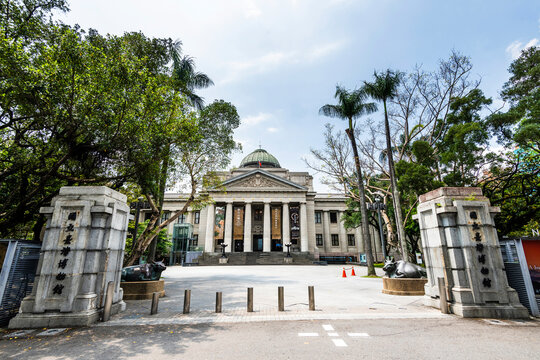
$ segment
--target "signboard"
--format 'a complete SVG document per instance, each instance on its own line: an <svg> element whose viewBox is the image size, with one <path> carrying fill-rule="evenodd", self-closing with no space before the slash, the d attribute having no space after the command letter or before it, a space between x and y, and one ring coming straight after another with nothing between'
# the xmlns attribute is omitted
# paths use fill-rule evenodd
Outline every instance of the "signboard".
<svg viewBox="0 0 540 360"><path fill-rule="evenodd" d="M225 211L225 207L221 206L217 206L216 208L215 219L215 239L219 240L223 240L224 238L224 227Z"/></svg>
<svg viewBox="0 0 540 360"><path fill-rule="evenodd" d="M535 294L538 298L540 295L540 241L536 240L522 240L523 249L524 251L527 264L529 271Z"/></svg>
<svg viewBox="0 0 540 360"><path fill-rule="evenodd" d="M297 206L291 206L290 209L290 224L291 238L291 242L292 244L296 244L300 237L300 224L299 207Z"/></svg>

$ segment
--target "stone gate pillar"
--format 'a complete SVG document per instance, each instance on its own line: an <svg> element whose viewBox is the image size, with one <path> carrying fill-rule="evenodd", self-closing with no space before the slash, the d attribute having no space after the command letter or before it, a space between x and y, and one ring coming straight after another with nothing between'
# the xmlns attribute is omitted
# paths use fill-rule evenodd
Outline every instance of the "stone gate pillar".
<svg viewBox="0 0 540 360"><path fill-rule="evenodd" d="M19 313L9 324L9 328L29 328L86 326L99 320L104 304L104 298L107 282L114 281L114 290L112 314L125 309L125 304L122 300L123 293L120 284L121 273L129 215L129 208L126 202L126 196L104 186L91 186L89 187L62 187L58 196L53 199L50 207L41 207L40 212L48 217L37 271L32 294L22 301Z"/></svg>
<svg viewBox="0 0 540 360"><path fill-rule="evenodd" d="M452 313L465 317L514 318L528 318L528 312L519 302L517 292L508 285L493 217L500 212L499 208L490 206L489 200L483 196L480 188L465 188L443 187L420 196L418 209L418 213L415 217L419 222L420 231L428 279L425 289L425 305L440 308L437 278L444 277L447 285L447 295Z"/></svg>

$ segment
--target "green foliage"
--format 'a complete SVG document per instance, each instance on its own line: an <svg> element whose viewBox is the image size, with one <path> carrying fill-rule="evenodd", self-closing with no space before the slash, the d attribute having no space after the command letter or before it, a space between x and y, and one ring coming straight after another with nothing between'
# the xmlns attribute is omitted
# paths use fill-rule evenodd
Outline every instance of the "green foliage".
<svg viewBox="0 0 540 360"><path fill-rule="evenodd" d="M168 255L170 251L172 246L172 242L167 233L167 229L162 229L157 236L158 240L156 251L156 259ZM131 256L133 248L133 239L131 235L126 238L125 253L125 258ZM141 235L149 224L149 219L144 222L139 224L137 237ZM130 221L128 226L128 230L129 234L133 234L135 223L134 225L134 221ZM147 256L149 251L147 249L143 254Z"/></svg>

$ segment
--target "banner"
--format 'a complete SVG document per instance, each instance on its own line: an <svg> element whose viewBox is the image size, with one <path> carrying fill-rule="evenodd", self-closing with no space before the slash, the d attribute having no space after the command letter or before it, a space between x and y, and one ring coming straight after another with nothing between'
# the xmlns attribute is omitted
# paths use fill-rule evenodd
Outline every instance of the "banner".
<svg viewBox="0 0 540 360"><path fill-rule="evenodd" d="M234 207L233 229L233 239L236 240L243 240L244 234L244 208L242 207Z"/></svg>
<svg viewBox="0 0 540 360"><path fill-rule="evenodd" d="M279 207L273 207L271 210L271 239L275 240L279 240L282 239L281 224L281 208Z"/></svg>
<svg viewBox="0 0 540 360"><path fill-rule="evenodd" d="M297 244L297 242L300 238L300 218L299 214L300 210L298 206L291 206L290 209L290 223L291 239L291 243L293 244Z"/></svg>
<svg viewBox="0 0 540 360"><path fill-rule="evenodd" d="M540 240L522 240L523 249L525 254L526 260L528 267L535 294L537 298L540 296Z"/></svg>
<svg viewBox="0 0 540 360"><path fill-rule="evenodd" d="M224 238L224 227L225 211L225 207L223 206L216 206L215 219L215 239L218 240L223 240Z"/></svg>

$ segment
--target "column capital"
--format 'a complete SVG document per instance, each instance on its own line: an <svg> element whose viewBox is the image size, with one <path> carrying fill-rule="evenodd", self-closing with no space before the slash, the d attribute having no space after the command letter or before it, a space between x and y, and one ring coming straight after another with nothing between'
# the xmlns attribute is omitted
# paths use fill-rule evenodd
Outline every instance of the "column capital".
<svg viewBox="0 0 540 360"><path fill-rule="evenodd" d="M282 203L281 201L282 205L289 205L289 201L282 201Z"/></svg>
<svg viewBox="0 0 540 360"><path fill-rule="evenodd" d="M249 200L242 201L246 204L252 204L253 201L251 199Z"/></svg>

